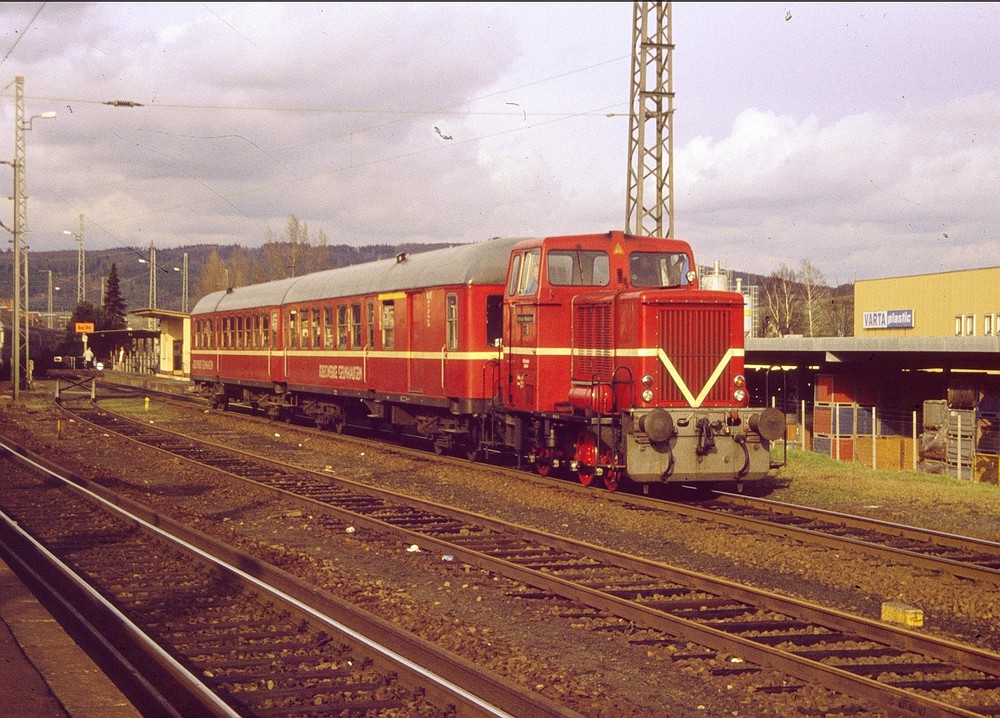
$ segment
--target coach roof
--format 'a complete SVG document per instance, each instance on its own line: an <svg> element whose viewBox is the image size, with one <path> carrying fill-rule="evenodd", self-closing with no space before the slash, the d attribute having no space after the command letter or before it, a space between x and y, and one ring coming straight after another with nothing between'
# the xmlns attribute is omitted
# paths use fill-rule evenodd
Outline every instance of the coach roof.
<svg viewBox="0 0 1000 718"><path fill-rule="evenodd" d="M191 314L239 310L318 301L332 298L376 294L440 286L496 284L502 285L505 281L510 252L521 238L497 238L488 241L411 254L402 253L395 258L331 269L295 277L210 293L197 302Z"/></svg>

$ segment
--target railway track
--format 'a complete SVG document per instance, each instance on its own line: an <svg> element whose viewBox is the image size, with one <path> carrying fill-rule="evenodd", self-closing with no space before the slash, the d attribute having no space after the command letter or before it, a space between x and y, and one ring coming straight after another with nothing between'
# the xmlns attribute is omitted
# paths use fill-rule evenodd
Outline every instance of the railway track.
<svg viewBox="0 0 1000 718"><path fill-rule="evenodd" d="M621 501L641 509L668 510L692 519L721 523L746 530L759 531L829 548L859 552L923 569L1000 586L1000 543L854 515L823 510L721 491L714 491L710 501L692 500L675 501L623 492L606 492L596 489L608 501ZM159 393L160 399L207 406L202 400L189 396L179 397L175 394ZM583 493L596 491L569 481L560 483L562 489ZM462 468L467 467L467 460L441 456L437 460L451 463ZM107 385L109 392L139 396L134 390ZM397 445L393 449L402 452L414 451L423 454L420 450ZM330 435L312 427L300 427L300 430ZM515 470L491 466L498 473ZM264 421L249 414L249 420ZM523 472L515 472L523 479Z"/></svg>
<svg viewBox="0 0 1000 718"><path fill-rule="evenodd" d="M683 505L678 509L688 514L747 528L751 528L836 548L849 548L877 556L911 564L915 567L936 571L978 581L1000 584L1000 543L895 523L724 492L715 492L715 501L699 505Z"/></svg>
<svg viewBox="0 0 1000 718"><path fill-rule="evenodd" d="M746 661L723 670L744 673L769 668L793 679L759 686L758 691L786 692L817 684L872 706L887 707L902 715L975 716L1000 714L1000 655L673 567L520 526L298 468L116 416L93 405L72 407L78 418L141 443L224 471L338 517L339 522L393 535L516 581L524 587L516 594L524 601L563 599L585 608L581 615L606 629L622 622L645 634L634 640L654 643L685 641L704 647L690 656L692 661L725 653Z"/></svg>
<svg viewBox="0 0 1000 718"><path fill-rule="evenodd" d="M94 643L113 656L116 668L144 716L267 716L271 718L356 715L434 716L557 716L581 718L578 714L519 687L505 682L350 605L335 600L244 553L219 544L106 489L57 469L39 457L3 444L0 501L0 539L5 556L33 574L33 581L63 596Z"/></svg>

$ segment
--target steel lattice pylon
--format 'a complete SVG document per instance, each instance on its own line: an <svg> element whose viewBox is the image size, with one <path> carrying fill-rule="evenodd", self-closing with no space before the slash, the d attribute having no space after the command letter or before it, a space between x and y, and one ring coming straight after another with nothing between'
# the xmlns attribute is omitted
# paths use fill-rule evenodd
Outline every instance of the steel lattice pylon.
<svg viewBox="0 0 1000 718"><path fill-rule="evenodd" d="M674 236L673 209L672 125L673 117L671 7L669 2L635 2L634 7L632 78L628 156L628 178L626 220L626 232L648 236Z"/></svg>
<svg viewBox="0 0 1000 718"><path fill-rule="evenodd" d="M27 250L25 234L27 230L27 204L25 168L25 117L24 78L18 75L15 79L15 125L13 171L14 177L14 207L13 230L14 268L14 296L12 362L12 378L13 396L16 401L23 385L30 385L29 362L29 299Z"/></svg>

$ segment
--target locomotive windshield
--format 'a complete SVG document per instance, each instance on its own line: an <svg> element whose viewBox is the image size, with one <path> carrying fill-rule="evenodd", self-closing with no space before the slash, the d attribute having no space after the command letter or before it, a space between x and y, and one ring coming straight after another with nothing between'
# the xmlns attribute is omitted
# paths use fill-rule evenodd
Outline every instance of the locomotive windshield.
<svg viewBox="0 0 1000 718"><path fill-rule="evenodd" d="M546 265L549 284L559 286L606 286L609 282L610 276L609 261L607 253L603 251L587 250L553 250L548 253Z"/></svg>
<svg viewBox="0 0 1000 718"><path fill-rule="evenodd" d="M629 258L630 273L632 285L638 287L664 287L681 286L688 284L687 273L689 267L688 256L683 253L661 252L632 252Z"/></svg>

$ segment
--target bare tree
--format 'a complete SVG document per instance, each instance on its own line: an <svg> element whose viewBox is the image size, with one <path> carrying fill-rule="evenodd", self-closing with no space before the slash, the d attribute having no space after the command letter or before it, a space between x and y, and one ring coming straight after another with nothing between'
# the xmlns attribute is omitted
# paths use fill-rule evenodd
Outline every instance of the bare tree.
<svg viewBox="0 0 1000 718"><path fill-rule="evenodd" d="M822 272L808 260L804 259L801 263L797 279L800 285L802 312L804 316L805 333L808 337L829 335L829 317L827 313L830 290L824 283Z"/></svg>
<svg viewBox="0 0 1000 718"><path fill-rule="evenodd" d="M797 333L801 333L801 288L793 271L782 262L779 269L764 280L763 288L765 313L762 331L762 335L774 337Z"/></svg>
<svg viewBox="0 0 1000 718"><path fill-rule="evenodd" d="M213 250L201 267L196 284L196 297L202 297L212 292L228 288L229 284L226 267L217 250Z"/></svg>
<svg viewBox="0 0 1000 718"><path fill-rule="evenodd" d="M294 215L290 215L287 219L284 236L279 236L268 227L265 235L264 254L264 265L268 274L267 279L274 279L298 276L302 268L311 266L310 256L312 252L311 240L307 223L300 220ZM317 242L326 243L326 237L321 231L317 238Z"/></svg>
<svg viewBox="0 0 1000 718"><path fill-rule="evenodd" d="M830 332L832 336L846 337L854 335L854 307L853 284L839 287L831 292L828 302L828 313L830 320Z"/></svg>

